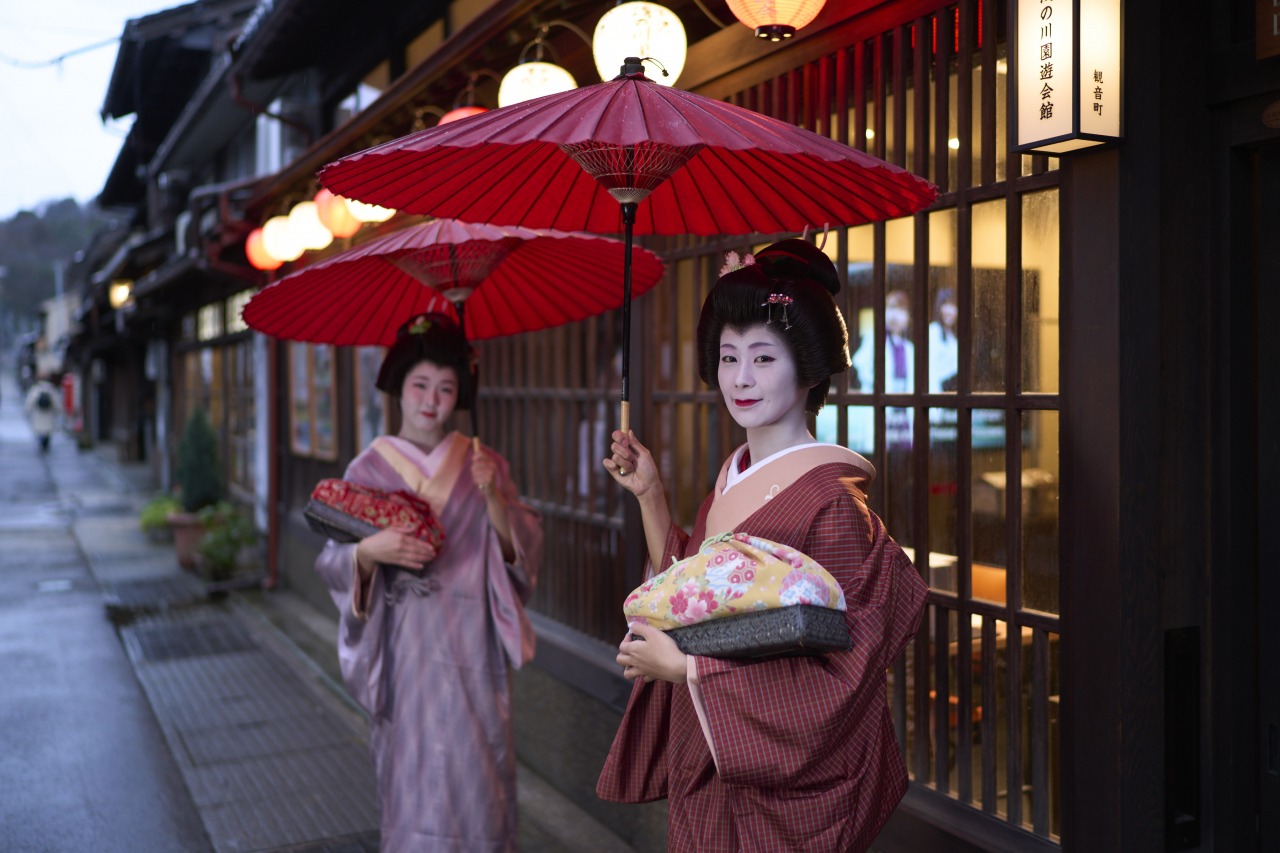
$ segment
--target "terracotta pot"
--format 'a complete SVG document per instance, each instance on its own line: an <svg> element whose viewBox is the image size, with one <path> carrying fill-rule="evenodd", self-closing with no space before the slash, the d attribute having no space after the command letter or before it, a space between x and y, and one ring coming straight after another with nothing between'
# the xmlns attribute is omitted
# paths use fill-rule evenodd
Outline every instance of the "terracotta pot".
<svg viewBox="0 0 1280 853"><path fill-rule="evenodd" d="M197 547L207 530L195 513L180 512L170 514L166 517L173 534L173 539L178 562L184 569L196 569Z"/></svg>

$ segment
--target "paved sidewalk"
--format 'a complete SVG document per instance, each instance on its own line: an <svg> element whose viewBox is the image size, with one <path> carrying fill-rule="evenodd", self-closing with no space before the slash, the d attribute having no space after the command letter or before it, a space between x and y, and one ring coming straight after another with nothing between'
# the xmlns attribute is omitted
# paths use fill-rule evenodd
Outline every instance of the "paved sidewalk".
<svg viewBox="0 0 1280 853"><path fill-rule="evenodd" d="M378 806L363 714L350 700L336 678L336 617L319 612L289 592L245 591L211 602L203 582L177 565L171 545L152 543L137 528L137 509L152 492L151 478L145 466L122 464L103 450L79 454L79 467L96 467L100 480L112 483L111 495L89 488L68 491L65 501L83 508L72 527L128 654L216 851L284 850L347 853L378 850ZM627 853L631 846L522 765L517 778L521 817L520 845L524 853Z"/></svg>

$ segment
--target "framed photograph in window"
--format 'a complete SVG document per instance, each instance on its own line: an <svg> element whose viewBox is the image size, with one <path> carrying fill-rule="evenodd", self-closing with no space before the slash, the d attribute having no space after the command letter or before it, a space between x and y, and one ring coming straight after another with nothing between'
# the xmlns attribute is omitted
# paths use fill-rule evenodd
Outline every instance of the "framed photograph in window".
<svg viewBox="0 0 1280 853"><path fill-rule="evenodd" d="M312 449L311 387L310 382L310 345L301 343L291 342L288 346L289 359L290 443L291 450L297 455L311 455Z"/></svg>
<svg viewBox="0 0 1280 853"><path fill-rule="evenodd" d="M377 389L375 385L378 372L385 354L385 348L373 346L354 347L354 363L353 367L354 387L353 397L357 407L356 427L357 433L357 452L369 446L373 439L389 431L389 403L387 395Z"/></svg>

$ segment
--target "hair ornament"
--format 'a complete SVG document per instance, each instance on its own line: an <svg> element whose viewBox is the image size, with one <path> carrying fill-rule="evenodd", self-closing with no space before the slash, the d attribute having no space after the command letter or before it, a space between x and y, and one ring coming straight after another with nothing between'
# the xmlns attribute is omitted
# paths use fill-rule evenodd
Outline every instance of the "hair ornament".
<svg viewBox="0 0 1280 853"><path fill-rule="evenodd" d="M767 307L768 311L768 318L766 322L768 324L773 322L773 310L775 305L781 305L781 320L785 329L790 329L790 324L787 315L787 306L794 302L792 297L778 292L770 293L765 302L761 303L761 307Z"/></svg>
<svg viewBox="0 0 1280 853"><path fill-rule="evenodd" d="M425 315L421 315L412 321L406 330L409 335L419 335L424 334L432 328L432 321Z"/></svg>
<svg viewBox="0 0 1280 853"><path fill-rule="evenodd" d="M730 251L726 253L723 264L719 271L719 276L723 277L729 273L748 266L755 265L756 261L755 256L749 253L742 257L735 251Z"/></svg>

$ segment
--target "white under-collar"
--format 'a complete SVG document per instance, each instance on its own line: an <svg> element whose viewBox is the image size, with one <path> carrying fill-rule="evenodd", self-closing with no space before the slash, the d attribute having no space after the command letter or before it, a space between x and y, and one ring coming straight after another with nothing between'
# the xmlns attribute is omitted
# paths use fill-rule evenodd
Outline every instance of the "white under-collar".
<svg viewBox="0 0 1280 853"><path fill-rule="evenodd" d="M722 494L727 493L732 486L749 476L761 467L793 452L822 445L822 442L810 442L791 446L778 451L762 460L755 461L745 470L739 470L742 456L747 450L748 446L744 444L735 451L731 458L726 476L726 484Z"/></svg>

